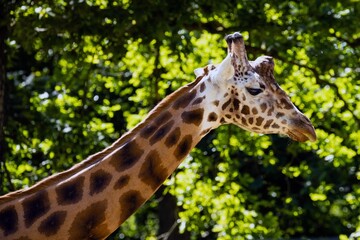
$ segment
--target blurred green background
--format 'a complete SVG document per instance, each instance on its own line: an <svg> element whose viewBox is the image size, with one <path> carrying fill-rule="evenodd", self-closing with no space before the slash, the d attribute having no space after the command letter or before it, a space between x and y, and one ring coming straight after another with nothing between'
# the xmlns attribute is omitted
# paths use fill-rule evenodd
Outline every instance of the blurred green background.
<svg viewBox="0 0 360 240"><path fill-rule="evenodd" d="M144 0L140 1L122 0L36 0L9 0L0 2L0 190L1 194L28 186L49 175L67 169L88 156L106 147L139 122L161 99L181 86L194 80L193 70L211 63L219 63L226 55L225 35L237 31L242 33L246 42L249 59L253 60L260 55L272 55L275 60L275 78L297 106L312 120L319 138L316 142L298 143L282 136L253 134L233 126L222 126L205 137L158 192L109 239L355 239L360 233L360 6L359 0L329 1L305 1L245 0L241 1L193 0Z"/></svg>

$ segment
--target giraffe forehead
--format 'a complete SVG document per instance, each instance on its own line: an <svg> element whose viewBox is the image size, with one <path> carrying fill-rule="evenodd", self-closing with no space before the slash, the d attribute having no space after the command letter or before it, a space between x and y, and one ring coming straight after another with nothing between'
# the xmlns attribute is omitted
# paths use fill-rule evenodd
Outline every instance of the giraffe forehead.
<svg viewBox="0 0 360 240"><path fill-rule="evenodd" d="M250 70L246 70L248 71L235 71L234 77L232 79L234 85L241 87L248 87L255 86L260 87L260 85L264 85L264 81L260 75L254 71Z"/></svg>

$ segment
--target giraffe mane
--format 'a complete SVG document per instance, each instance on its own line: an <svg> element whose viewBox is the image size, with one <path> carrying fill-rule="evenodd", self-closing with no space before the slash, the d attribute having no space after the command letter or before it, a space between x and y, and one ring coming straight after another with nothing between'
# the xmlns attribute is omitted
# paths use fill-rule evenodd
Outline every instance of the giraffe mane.
<svg viewBox="0 0 360 240"><path fill-rule="evenodd" d="M18 199L35 193L52 185L57 182L70 177L80 171L83 170L100 161L107 156L117 149L125 143L130 139L141 129L154 119L161 112L165 109L169 108L172 102L190 90L200 82L202 78L209 74L210 71L216 68L212 66L209 70L209 65L205 67L202 75L197 76L196 80L180 88L162 100L154 109L150 111L147 117L134 128L123 135L118 139L110 146L99 152L92 155L88 157L84 160L78 163L69 169L59 173L56 173L43 179L29 188L25 189L21 189L0 197L0 205L11 201L14 199Z"/></svg>

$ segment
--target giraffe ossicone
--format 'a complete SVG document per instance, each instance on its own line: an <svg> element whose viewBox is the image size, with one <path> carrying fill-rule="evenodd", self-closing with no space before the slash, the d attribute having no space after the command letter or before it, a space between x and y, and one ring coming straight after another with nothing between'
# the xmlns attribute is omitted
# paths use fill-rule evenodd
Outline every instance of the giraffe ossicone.
<svg viewBox="0 0 360 240"><path fill-rule="evenodd" d="M297 141L316 140L315 131L309 119L298 110L275 81L274 74L274 62L270 56L259 57L254 61L248 61L243 38L238 32L225 37L228 47L228 54L218 66L211 65L195 70L196 80L174 92L159 103L142 122L107 148L91 156L68 170L45 179L26 190L20 190L0 197L0 239L104 239L114 231L145 202L150 198L166 179L177 167L195 145L211 130L223 124L234 124L246 130L265 134L278 133L286 135Z"/></svg>

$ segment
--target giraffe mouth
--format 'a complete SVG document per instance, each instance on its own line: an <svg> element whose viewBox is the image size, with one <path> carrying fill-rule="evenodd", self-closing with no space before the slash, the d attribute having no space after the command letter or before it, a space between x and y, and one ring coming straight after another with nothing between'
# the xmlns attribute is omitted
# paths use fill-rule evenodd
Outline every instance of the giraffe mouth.
<svg viewBox="0 0 360 240"><path fill-rule="evenodd" d="M288 130L287 135L292 139L299 142L304 142L308 140L312 142L316 141L317 137L313 126L310 124L305 124L307 123L301 125L297 125L292 128Z"/></svg>

